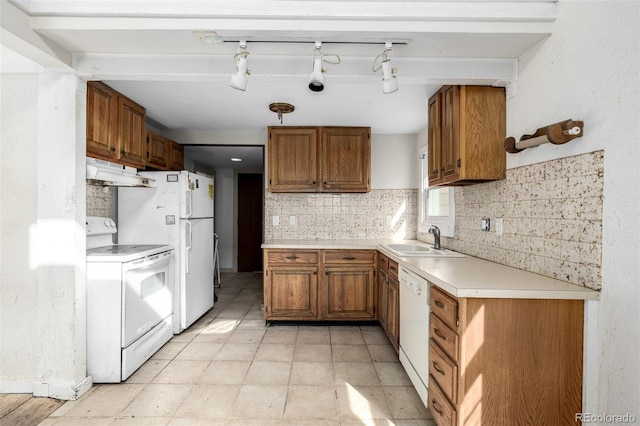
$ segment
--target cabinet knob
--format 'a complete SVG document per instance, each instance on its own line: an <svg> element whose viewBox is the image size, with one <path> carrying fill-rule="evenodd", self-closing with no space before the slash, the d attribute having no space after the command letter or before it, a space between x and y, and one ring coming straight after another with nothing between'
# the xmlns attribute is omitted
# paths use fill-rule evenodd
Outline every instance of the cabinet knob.
<svg viewBox="0 0 640 426"><path fill-rule="evenodd" d="M445 307L443 303L438 300L435 300L434 302L436 306L440 308L444 308Z"/></svg>
<svg viewBox="0 0 640 426"><path fill-rule="evenodd" d="M111 152L115 152L116 150L116 148L115 147L111 147L110 150Z"/></svg>

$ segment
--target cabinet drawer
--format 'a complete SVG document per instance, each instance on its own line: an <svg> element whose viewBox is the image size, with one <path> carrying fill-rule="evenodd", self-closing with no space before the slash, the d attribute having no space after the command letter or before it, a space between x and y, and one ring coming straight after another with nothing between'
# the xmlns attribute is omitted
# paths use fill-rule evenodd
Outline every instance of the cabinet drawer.
<svg viewBox="0 0 640 426"><path fill-rule="evenodd" d="M443 392L453 403L457 403L457 366L431 339L429 347L429 373L439 384Z"/></svg>
<svg viewBox="0 0 640 426"><path fill-rule="evenodd" d="M431 312L438 316L442 321L454 330L457 331L458 327L458 303L456 299L448 295L437 287L433 285L431 286L430 301L430 306Z"/></svg>
<svg viewBox="0 0 640 426"><path fill-rule="evenodd" d="M430 322L429 326L430 330L430 338L437 343L444 352L453 360L457 361L459 356L459 337L457 333L452 330L442 321L438 317L432 313L430 316Z"/></svg>
<svg viewBox="0 0 640 426"><path fill-rule="evenodd" d="M398 263L390 259L389 260L389 275L394 278L397 279L398 279Z"/></svg>
<svg viewBox="0 0 640 426"><path fill-rule="evenodd" d="M324 263L338 264L343 263L350 263L348 264L358 263L375 264L376 256L376 251L372 250L326 250L324 253Z"/></svg>
<svg viewBox="0 0 640 426"><path fill-rule="evenodd" d="M318 261L318 251L292 250L269 250L267 254L267 262L270 264L316 264Z"/></svg>
<svg viewBox="0 0 640 426"><path fill-rule="evenodd" d="M438 426L454 426L456 421L456 412L444 395L432 377L429 378L428 395L428 407L433 416L435 421Z"/></svg>
<svg viewBox="0 0 640 426"><path fill-rule="evenodd" d="M379 260L378 261L378 266L379 270L388 270L389 266L389 258L385 255L381 253L378 253Z"/></svg>

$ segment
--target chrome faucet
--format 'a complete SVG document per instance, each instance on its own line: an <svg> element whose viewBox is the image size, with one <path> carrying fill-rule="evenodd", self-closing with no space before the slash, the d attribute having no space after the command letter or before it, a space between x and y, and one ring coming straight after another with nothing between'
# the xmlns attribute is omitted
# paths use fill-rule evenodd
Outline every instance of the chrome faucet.
<svg viewBox="0 0 640 426"><path fill-rule="evenodd" d="M428 233L433 234L434 238L434 244L433 248L437 250L441 250L440 235L440 229L436 226L432 226L428 229Z"/></svg>

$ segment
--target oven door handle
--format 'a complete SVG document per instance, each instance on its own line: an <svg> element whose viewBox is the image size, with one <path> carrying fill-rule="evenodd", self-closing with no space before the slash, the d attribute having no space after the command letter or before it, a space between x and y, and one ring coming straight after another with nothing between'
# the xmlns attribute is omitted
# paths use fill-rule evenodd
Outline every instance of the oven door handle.
<svg viewBox="0 0 640 426"><path fill-rule="evenodd" d="M191 250L192 246L192 225L190 221L186 220L185 223L186 227L188 227L188 230L184 230L186 231L186 236L185 259L185 263L186 273L189 274L189 251Z"/></svg>

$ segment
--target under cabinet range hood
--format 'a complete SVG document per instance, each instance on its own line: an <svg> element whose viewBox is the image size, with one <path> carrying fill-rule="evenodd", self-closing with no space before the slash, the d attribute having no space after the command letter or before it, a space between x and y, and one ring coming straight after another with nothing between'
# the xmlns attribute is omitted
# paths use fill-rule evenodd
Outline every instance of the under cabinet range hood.
<svg viewBox="0 0 640 426"><path fill-rule="evenodd" d="M106 186L146 187L151 187L155 186L155 180L147 177L142 177L137 174L137 169L119 164L88 157L86 158L87 172L86 178L88 183L94 183Z"/></svg>

